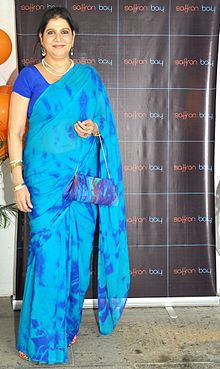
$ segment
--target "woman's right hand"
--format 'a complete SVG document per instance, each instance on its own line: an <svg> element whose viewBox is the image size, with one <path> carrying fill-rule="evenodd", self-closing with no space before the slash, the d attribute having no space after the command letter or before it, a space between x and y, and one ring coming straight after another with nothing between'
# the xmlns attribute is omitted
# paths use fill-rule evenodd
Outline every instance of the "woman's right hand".
<svg viewBox="0 0 220 369"><path fill-rule="evenodd" d="M30 197L30 193L27 187L25 186L19 190L14 192L15 200L17 206L20 211L26 212L30 212L32 211L31 208L33 208Z"/></svg>

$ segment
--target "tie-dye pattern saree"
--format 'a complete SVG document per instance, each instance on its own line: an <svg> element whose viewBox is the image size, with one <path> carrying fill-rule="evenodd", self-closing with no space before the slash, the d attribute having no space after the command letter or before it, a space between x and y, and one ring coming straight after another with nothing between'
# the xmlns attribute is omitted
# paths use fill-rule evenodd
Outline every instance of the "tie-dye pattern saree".
<svg viewBox="0 0 220 369"><path fill-rule="evenodd" d="M19 325L17 349L27 356L28 360L51 364L68 362L68 347L74 337L78 334L82 313L82 307L90 279L90 261L96 225L98 222L98 274L97 279L98 301L98 322L99 332L104 335L111 333L119 320L126 303L130 282L129 262L126 231L126 222L121 161L114 117L105 87L96 69L88 65L75 64L60 80L50 85L35 102L31 116L23 154L24 166L24 179L31 195L33 210L29 213L30 227L30 237L24 293ZM62 194L73 176L77 163L81 173L107 178L106 168L97 137L91 136L85 139L78 136L73 126L77 120L91 119L98 124L102 138L110 173L116 184L119 195L119 205L110 207L81 203L74 201L67 203L62 199Z"/></svg>

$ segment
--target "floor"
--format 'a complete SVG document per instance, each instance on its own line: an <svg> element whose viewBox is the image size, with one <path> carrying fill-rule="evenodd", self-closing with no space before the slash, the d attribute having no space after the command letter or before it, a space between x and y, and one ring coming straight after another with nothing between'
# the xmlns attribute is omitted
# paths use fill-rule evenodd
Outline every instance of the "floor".
<svg viewBox="0 0 220 369"><path fill-rule="evenodd" d="M220 306L212 307L175 307L176 319L171 318L164 307L126 308L119 323L112 334L107 336L99 335L93 309L84 309L78 340L69 351L69 363L62 365L51 365L39 364L40 368L68 368L73 367L87 369L184 369L220 369ZM19 319L19 311L11 310L10 298L0 298L0 369L24 369L35 366L36 364L20 359L15 348L15 343Z"/></svg>

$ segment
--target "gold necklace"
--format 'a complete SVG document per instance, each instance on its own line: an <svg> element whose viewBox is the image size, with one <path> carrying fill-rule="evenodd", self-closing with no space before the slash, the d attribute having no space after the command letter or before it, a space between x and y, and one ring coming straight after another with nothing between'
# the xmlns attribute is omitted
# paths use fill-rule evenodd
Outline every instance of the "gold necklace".
<svg viewBox="0 0 220 369"><path fill-rule="evenodd" d="M70 66L64 73L58 72L43 59L42 60L41 62L43 67L50 73L56 76L61 76L68 72L74 65L74 62L71 58L70 61L71 59L71 64ZM54 71L48 70L50 69L46 66L48 66L52 69L56 71L56 73L52 72Z"/></svg>

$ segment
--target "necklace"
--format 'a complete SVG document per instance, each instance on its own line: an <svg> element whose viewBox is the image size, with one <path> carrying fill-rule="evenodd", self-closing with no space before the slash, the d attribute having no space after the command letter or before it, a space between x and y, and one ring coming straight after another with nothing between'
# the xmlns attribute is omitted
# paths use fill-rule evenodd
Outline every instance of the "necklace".
<svg viewBox="0 0 220 369"><path fill-rule="evenodd" d="M41 62L43 67L50 73L56 76L61 76L68 72L74 65L74 62L71 58L70 61L71 59L71 64L69 68L63 73L59 72L56 71L56 69L51 66L50 66L43 58ZM49 70L48 66L49 67L55 71L55 72L54 72L50 70Z"/></svg>
<svg viewBox="0 0 220 369"><path fill-rule="evenodd" d="M54 68L49 64L47 63L45 59L43 59L44 64L45 64L49 67L56 72L57 72L55 68ZM72 67L73 63L73 61L74 60L70 59L71 63L70 67ZM57 73L65 74L66 72L65 73L59 72Z"/></svg>

